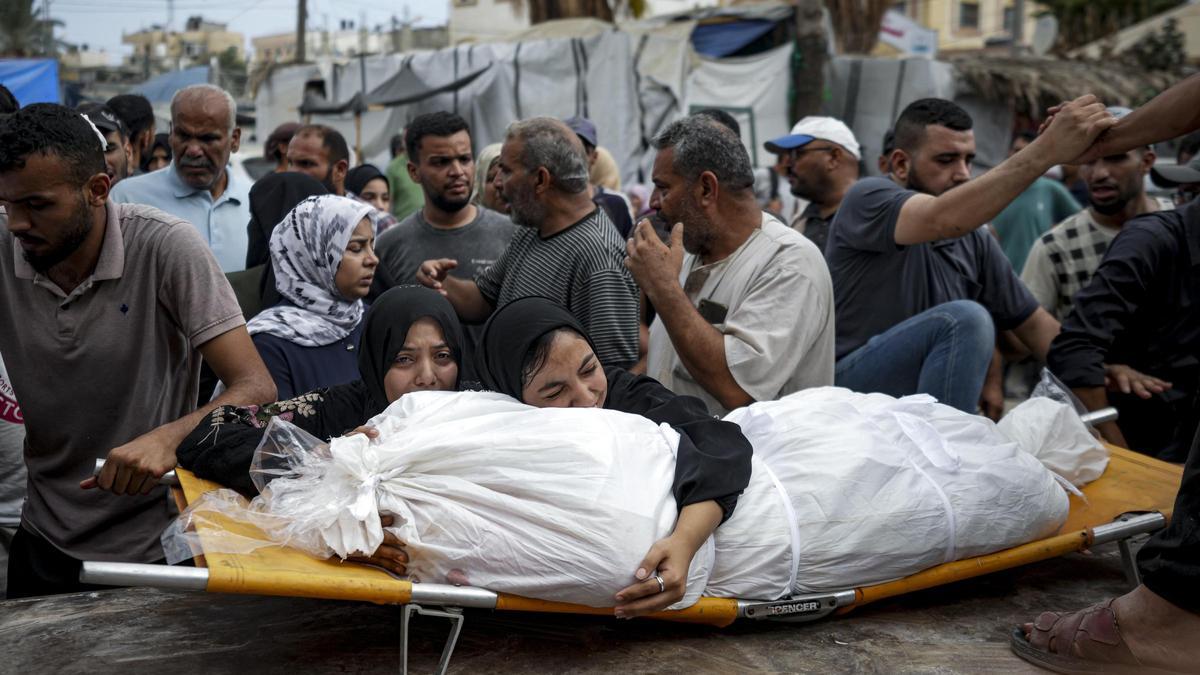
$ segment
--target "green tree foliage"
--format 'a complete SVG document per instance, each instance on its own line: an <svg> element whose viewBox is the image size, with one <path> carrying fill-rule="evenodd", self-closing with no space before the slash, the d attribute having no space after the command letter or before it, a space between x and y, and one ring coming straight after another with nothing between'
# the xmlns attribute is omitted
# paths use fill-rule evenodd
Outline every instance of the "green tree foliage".
<svg viewBox="0 0 1200 675"><path fill-rule="evenodd" d="M47 22L37 15L33 6L33 0L0 0L0 56L13 57L41 56L53 51L53 44L51 34L52 27L56 22Z"/></svg>
<svg viewBox="0 0 1200 675"><path fill-rule="evenodd" d="M873 49L878 40L879 31L883 16L890 7L894 4L894 0L824 0L830 15L837 43L841 52L853 54L867 54Z"/></svg>
<svg viewBox="0 0 1200 675"><path fill-rule="evenodd" d="M1046 11L1057 19L1059 24L1057 49L1066 51L1095 41L1129 26L1183 4L1187 0L1040 0Z"/></svg>
<svg viewBox="0 0 1200 675"><path fill-rule="evenodd" d="M1177 21L1172 17L1165 22L1161 30L1149 34L1130 49L1126 56L1143 69L1153 71L1163 71L1181 74L1186 60L1185 37L1178 29Z"/></svg>

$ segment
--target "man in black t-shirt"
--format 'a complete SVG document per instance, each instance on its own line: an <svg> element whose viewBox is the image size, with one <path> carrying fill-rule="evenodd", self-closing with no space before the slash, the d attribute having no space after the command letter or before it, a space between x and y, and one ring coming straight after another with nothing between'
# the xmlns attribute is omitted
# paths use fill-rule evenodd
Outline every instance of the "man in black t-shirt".
<svg viewBox="0 0 1200 675"><path fill-rule="evenodd" d="M1073 159L1114 120L1090 95L1069 103L1041 137L988 173L970 181L970 166L976 152L971 119L958 105L942 99L923 99L907 106L895 125L890 177L861 179L847 193L832 223L826 255L834 285L837 325L835 384L855 390L900 395L927 393L961 410L974 413L996 353L996 330L1011 331L1019 349L1043 357L1059 327L1018 280L996 241L981 228L1052 165ZM998 385L988 392L984 411L997 418L1004 400Z"/></svg>

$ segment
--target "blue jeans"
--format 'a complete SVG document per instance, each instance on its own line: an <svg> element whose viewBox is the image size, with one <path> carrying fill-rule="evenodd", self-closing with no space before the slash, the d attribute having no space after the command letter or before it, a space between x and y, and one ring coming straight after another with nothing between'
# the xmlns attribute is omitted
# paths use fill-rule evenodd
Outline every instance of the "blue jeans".
<svg viewBox="0 0 1200 675"><path fill-rule="evenodd" d="M941 402L969 413L976 412L985 378L995 347L996 336L993 322L987 310L974 301L958 300L939 305L912 317L873 337L864 345L837 361L835 369L835 385L860 392L878 392L898 397L918 393L929 394Z"/></svg>

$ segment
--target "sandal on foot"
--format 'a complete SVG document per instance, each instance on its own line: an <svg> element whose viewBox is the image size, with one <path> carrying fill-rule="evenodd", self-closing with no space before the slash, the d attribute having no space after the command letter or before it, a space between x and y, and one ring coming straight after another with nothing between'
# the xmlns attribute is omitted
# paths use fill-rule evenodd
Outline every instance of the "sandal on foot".
<svg viewBox="0 0 1200 675"><path fill-rule="evenodd" d="M1060 673L1077 674L1107 673L1116 674L1177 675L1175 671L1154 668L1142 664L1123 641L1110 601L1071 613L1044 612L1036 620L1029 635L1020 626L1013 631L1010 641L1012 651L1019 657L1037 666Z"/></svg>

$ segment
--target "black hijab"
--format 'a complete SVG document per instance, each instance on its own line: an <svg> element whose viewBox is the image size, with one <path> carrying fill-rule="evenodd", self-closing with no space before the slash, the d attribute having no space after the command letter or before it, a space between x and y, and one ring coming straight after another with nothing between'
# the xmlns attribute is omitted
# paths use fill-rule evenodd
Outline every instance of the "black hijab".
<svg viewBox="0 0 1200 675"><path fill-rule="evenodd" d="M251 216L248 226L248 239L246 262L247 269L266 265L258 285L262 309L275 306L282 298L276 287L276 279L270 259L269 243L274 229L296 205L308 197L328 194L328 190L320 182L306 174L295 172L271 173L255 182L249 193L249 205Z"/></svg>
<svg viewBox="0 0 1200 675"><path fill-rule="evenodd" d="M345 178L344 184L346 190L359 196L367 184L372 180L379 178L383 179L386 184L390 185L386 175L375 166L371 164L363 164L348 171Z"/></svg>
<svg viewBox="0 0 1200 675"><path fill-rule="evenodd" d="M561 328L572 329L591 343L583 326L570 312L550 299L532 296L516 300L495 311L485 325L478 348L476 363L477 374L485 387L521 400L524 361L530 349L546 334Z"/></svg>
<svg viewBox="0 0 1200 675"><path fill-rule="evenodd" d="M401 286L389 290L379 296L366 313L359 345L358 361L360 374L374 408L379 412L388 405L384 382L384 378L404 344L411 325L422 318L429 317L440 325L445 339L459 367L457 386L465 379L464 373L470 369L463 357L463 332L457 316L450 302L434 290L419 286Z"/></svg>

